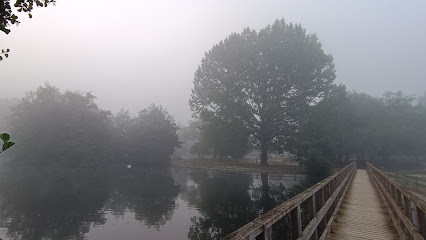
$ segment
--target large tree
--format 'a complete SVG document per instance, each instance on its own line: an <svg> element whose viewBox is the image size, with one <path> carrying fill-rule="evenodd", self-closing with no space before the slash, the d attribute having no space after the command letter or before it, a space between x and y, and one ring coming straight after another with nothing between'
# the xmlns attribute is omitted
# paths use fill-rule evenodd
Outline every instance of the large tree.
<svg viewBox="0 0 426 240"><path fill-rule="evenodd" d="M213 114L218 118L231 122L233 118L242 121L251 132L261 153L261 164L267 165L267 152L274 146L282 147L287 137L296 131L311 105L320 99L331 89L335 75L333 60L332 56L324 53L322 46L315 34L307 34L305 29L299 24L288 24L283 20L278 20L257 32L246 27L242 33L233 33L224 40L213 46L211 50L207 52L195 74L194 83L190 105L194 115L202 118L206 114Z"/></svg>

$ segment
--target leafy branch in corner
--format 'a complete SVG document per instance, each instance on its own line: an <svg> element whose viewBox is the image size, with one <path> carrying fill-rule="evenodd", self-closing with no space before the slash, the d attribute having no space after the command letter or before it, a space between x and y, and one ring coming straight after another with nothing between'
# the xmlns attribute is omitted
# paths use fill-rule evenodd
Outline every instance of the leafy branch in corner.
<svg viewBox="0 0 426 240"><path fill-rule="evenodd" d="M31 13L35 6L40 7L46 7L51 4L55 4L57 0L16 0L14 4L11 4L11 0L0 0L0 30L7 34L10 32L10 25L17 25L20 23L18 19L17 12L21 12L28 13L29 18L32 18L32 13Z"/></svg>
<svg viewBox="0 0 426 240"><path fill-rule="evenodd" d="M19 22L18 12L27 13L29 18L32 18L32 12L35 6L38 7L46 7L51 4L55 4L57 0L17 0L11 3L11 0L0 0L0 31L6 33L4 34L9 34L11 30L10 31L10 26L15 25L19 25L20 21ZM0 61L8 57L9 53L9 49L6 50L2 49L0 55Z"/></svg>

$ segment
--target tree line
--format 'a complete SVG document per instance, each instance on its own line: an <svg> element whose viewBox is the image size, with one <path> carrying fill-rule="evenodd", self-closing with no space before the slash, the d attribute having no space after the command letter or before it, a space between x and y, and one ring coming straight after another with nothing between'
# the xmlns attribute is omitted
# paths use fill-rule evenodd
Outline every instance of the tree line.
<svg viewBox="0 0 426 240"><path fill-rule="evenodd" d="M251 149L260 151L261 165L268 165L268 153L292 153L299 162L310 169L327 172L332 165L346 163L351 157L386 162L398 156L409 156L424 162L426 135L426 125L425 96L417 100L413 97L405 95L401 92L388 92L378 99L363 93L347 92L345 86L334 83L336 77L333 57L323 51L321 43L315 34L308 34L300 24L286 23L282 18L258 31L246 28L240 33L233 33L224 40L213 46L205 55L194 76L194 86L190 100L190 106L194 116L200 120L199 136L191 151L201 156L207 153L221 157L231 156L240 157Z"/></svg>
<svg viewBox="0 0 426 240"><path fill-rule="evenodd" d="M180 144L176 133L177 127L173 117L161 106L152 105L140 111L137 117L130 116L129 112L123 110L114 115L110 112L99 108L95 102L96 97L89 92L81 93L68 91L62 92L57 88L48 83L28 93L16 105L11 108L9 119L11 127L11 133L17 143L12 152L14 164L26 164L42 166L50 165L73 166L97 166L109 163L127 164L150 163L165 163Z"/></svg>
<svg viewBox="0 0 426 240"><path fill-rule="evenodd" d="M48 84L28 93L12 111L11 118L14 141L23 146L15 153L24 161L42 164L52 161L61 165L92 165L101 161L131 162L141 158L149 162L168 159L181 144L191 152L202 158L207 154L219 159L243 157L252 150L259 151L261 165L268 165L268 153L291 153L303 166L326 173L333 165L345 164L351 158L389 163L394 160L413 159L417 162L424 162L426 131L426 95L418 99L400 92L387 92L381 97L375 97L362 93L348 92L343 85L335 84L336 72L332 55L325 53L317 36L309 33L299 24L286 23L282 18L258 31L246 27L241 33L233 33L207 51L194 75L192 94L189 103L195 119L179 131L181 139L177 135L178 128L172 116L162 107L153 105L139 112L135 118L127 111L123 110L116 114L100 109L95 103L95 97L90 93L62 92ZM86 161L88 156L95 161Z"/></svg>

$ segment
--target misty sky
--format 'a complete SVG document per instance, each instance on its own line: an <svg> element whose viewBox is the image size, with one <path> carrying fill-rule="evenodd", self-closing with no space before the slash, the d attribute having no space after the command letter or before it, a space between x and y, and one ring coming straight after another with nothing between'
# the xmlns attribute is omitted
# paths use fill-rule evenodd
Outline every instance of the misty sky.
<svg viewBox="0 0 426 240"><path fill-rule="evenodd" d="M426 0L399 1L367 1L317 0L307 1L213 0L209 1L193 0L123 0L119 1L105 0L57 0L56 6L35 10L32 19L22 16L20 26L12 28L10 35L0 34L0 48L11 48L10 57L0 63L0 98L22 97L26 91L32 90L47 81L63 90L92 91L101 107L115 112L124 106L134 114L151 103L163 104L178 122L184 123L192 116L187 103L191 93L193 76L205 52L232 32L241 32L244 27L249 26L257 30L271 23L277 18L285 18L287 22L301 23L308 33L317 33L326 52L333 54L337 72L337 82L346 84L349 89L378 96L387 90L401 90L407 93L419 95L426 91L426 79L423 74L426 67Z"/></svg>

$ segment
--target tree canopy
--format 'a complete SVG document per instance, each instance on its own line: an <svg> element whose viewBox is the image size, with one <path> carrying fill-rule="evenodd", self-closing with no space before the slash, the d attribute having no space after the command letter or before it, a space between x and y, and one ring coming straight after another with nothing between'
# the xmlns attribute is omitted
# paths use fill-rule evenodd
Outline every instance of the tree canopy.
<svg viewBox="0 0 426 240"><path fill-rule="evenodd" d="M115 130L113 136L113 141L115 146L114 151L117 158L118 159L128 158L129 161L146 162L158 162L158 160L168 160L176 148L180 146L179 138L177 134L178 128L172 116L161 106L151 105L151 106L139 112L138 116L133 119L128 112L123 110L114 116L114 122Z"/></svg>
<svg viewBox="0 0 426 240"><path fill-rule="evenodd" d="M167 163L176 148L180 146L177 134L177 127L172 117L163 107L153 105L140 111L137 117L132 117L128 111L122 110L114 116L111 112L99 108L95 101L96 97L90 92L82 93L68 91L62 92L55 87L47 83L36 90L28 92L12 109L10 120L12 127L11 132L19 144L13 152L17 164L26 164L54 166L97 166L118 163L124 165L132 163L158 162Z"/></svg>
<svg viewBox="0 0 426 240"><path fill-rule="evenodd" d="M408 157L418 161L421 156L426 157L425 145L426 139L426 108L414 105L414 97L398 92L386 92L381 98L373 97L364 93L346 92L345 86L338 86L316 105L311 106L311 112L306 122L291 143L290 152L294 154L299 162L313 172L322 174L326 174L332 165L341 165L346 164L351 156L355 156L359 160L377 161L381 165L389 165L401 163L408 163ZM402 157L404 161L397 160Z"/></svg>
<svg viewBox="0 0 426 240"><path fill-rule="evenodd" d="M288 24L283 20L278 20L257 32L249 28L245 28L242 33L233 33L224 40L215 45L205 55L195 74L190 106L195 116L203 118L207 115L213 115L225 122L231 122L236 118L248 129L253 137L255 146L261 150L261 164L267 164L267 151L273 149L282 149L283 145L287 138L293 134L299 126L299 121L306 115L310 105L322 98L331 89L335 75L333 60L332 56L324 53L322 46L315 34L307 34L300 24Z"/></svg>

